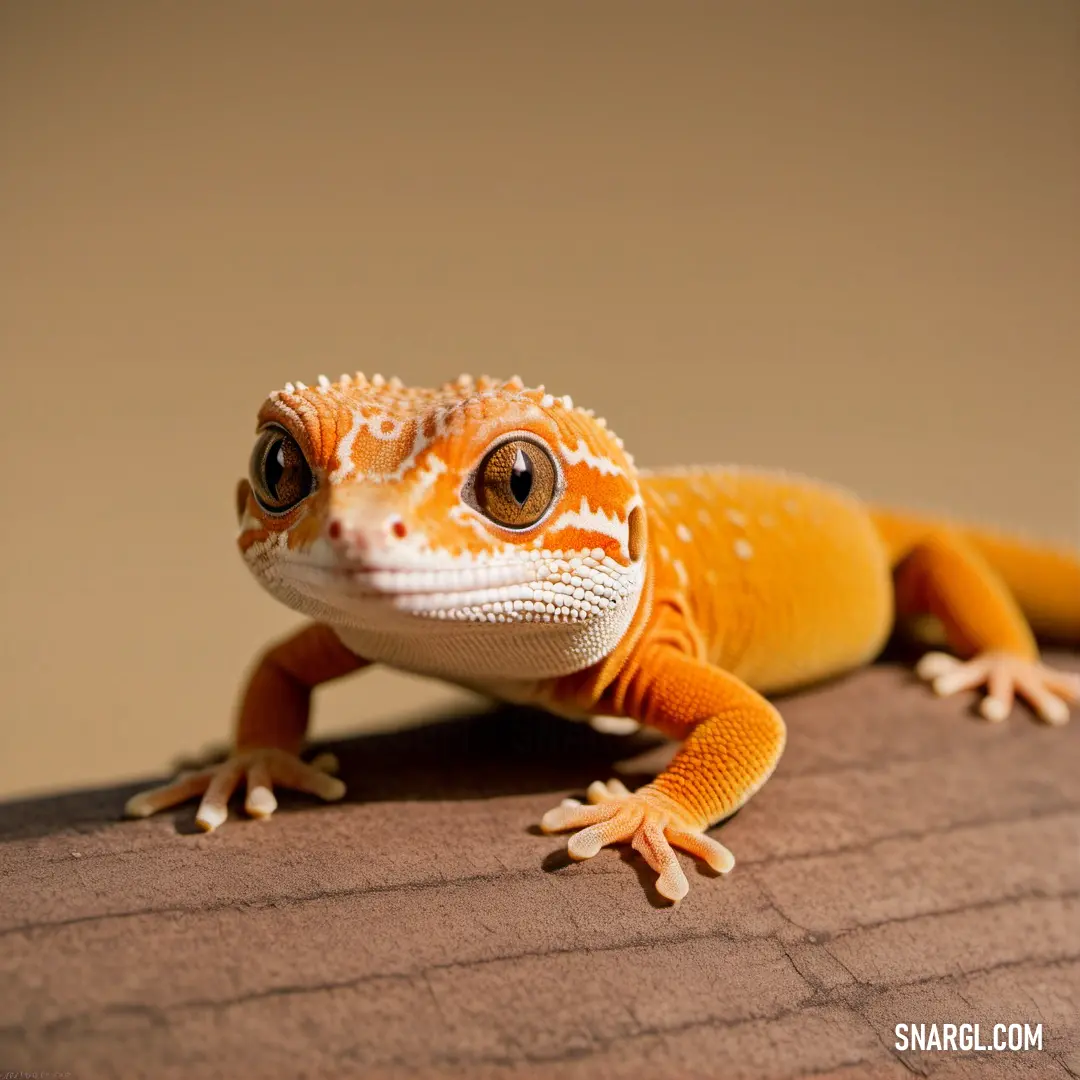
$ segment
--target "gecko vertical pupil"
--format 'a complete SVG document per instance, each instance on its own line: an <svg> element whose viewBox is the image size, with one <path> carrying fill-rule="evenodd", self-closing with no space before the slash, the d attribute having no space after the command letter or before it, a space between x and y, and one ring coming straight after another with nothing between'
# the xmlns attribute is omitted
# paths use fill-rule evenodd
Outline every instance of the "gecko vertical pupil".
<svg viewBox="0 0 1080 1080"><path fill-rule="evenodd" d="M533 485L533 467L530 459L523 449L519 447L512 467L509 485L511 493L519 505L523 506L527 501Z"/></svg>
<svg viewBox="0 0 1080 1080"><path fill-rule="evenodd" d="M257 499L264 508L275 513L283 513L296 505L308 495L312 488L312 474L303 453L295 439L283 430L271 427L261 433L253 450L250 469L250 480Z"/></svg>
<svg viewBox="0 0 1080 1080"><path fill-rule="evenodd" d="M548 452L538 444L526 439L515 439L496 446L483 460L476 478L476 488L480 509L495 523L508 528L526 528L536 523L544 514L554 499L557 476L555 466Z"/></svg>

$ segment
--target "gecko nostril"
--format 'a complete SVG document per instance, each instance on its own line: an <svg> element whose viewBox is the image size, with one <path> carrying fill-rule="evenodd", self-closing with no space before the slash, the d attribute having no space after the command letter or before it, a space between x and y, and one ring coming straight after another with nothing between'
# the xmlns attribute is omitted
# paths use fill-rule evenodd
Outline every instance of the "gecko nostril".
<svg viewBox="0 0 1080 1080"><path fill-rule="evenodd" d="M391 530L394 536L399 539L404 539L407 534L407 528L404 522L400 520L396 520L391 527Z"/></svg>
<svg viewBox="0 0 1080 1080"><path fill-rule="evenodd" d="M328 528L328 535L331 540L337 540L341 538L342 528L340 521L335 519L330 522Z"/></svg>

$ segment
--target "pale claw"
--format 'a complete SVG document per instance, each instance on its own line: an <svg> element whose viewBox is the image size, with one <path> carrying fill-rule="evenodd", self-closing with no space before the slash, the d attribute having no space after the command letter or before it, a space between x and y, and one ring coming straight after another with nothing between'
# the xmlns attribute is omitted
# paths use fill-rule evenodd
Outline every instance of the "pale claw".
<svg viewBox="0 0 1080 1080"><path fill-rule="evenodd" d="M1003 722L1011 712L1016 696L1023 697L1042 720L1053 725L1065 724L1069 718L1069 703L1080 701L1080 675L1060 671L1036 661L1001 652L987 652L965 661L941 652L929 652L920 660L915 669L919 677L930 682L935 693L944 696L985 686L987 692L980 705L980 715L992 722Z"/></svg>
<svg viewBox="0 0 1080 1080"><path fill-rule="evenodd" d="M689 884L673 849L678 847L703 860L716 872L727 873L735 865L731 852L720 843L687 825L663 796L645 789L633 794L617 779L606 783L594 782L587 791L591 805L582 805L574 800L564 800L560 806L546 813L540 827L547 833L579 829L569 840L566 850L572 859L583 860L595 856L604 846L628 840L658 876L657 891L672 902L680 901L689 891Z"/></svg>
<svg viewBox="0 0 1080 1080"><path fill-rule="evenodd" d="M213 831L227 819L229 800L242 780L246 780L247 793L244 810L252 817L267 818L277 809L274 784L312 794L327 801L335 801L344 797L345 783L328 774L337 769L337 761L332 754L322 754L309 764L282 750L268 748L251 750L232 756L224 762L190 773L184 773L168 784L136 794L126 803L125 812L128 817L146 817L200 795L202 799L196 815L196 823L206 831Z"/></svg>

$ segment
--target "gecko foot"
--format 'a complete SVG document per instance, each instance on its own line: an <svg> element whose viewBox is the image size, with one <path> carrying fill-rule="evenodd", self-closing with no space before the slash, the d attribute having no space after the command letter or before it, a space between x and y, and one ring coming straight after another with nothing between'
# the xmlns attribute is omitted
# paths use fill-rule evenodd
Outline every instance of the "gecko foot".
<svg viewBox="0 0 1080 1080"><path fill-rule="evenodd" d="M986 695L980 703L980 713L987 720L999 723L1010 715L1016 695L1024 698L1044 722L1057 726L1069 720L1069 703L1080 701L1080 675L1060 671L1036 661L1000 652L985 652L965 662L942 652L928 652L915 667L916 675L930 683L935 693L944 696L980 687L986 687Z"/></svg>
<svg viewBox="0 0 1080 1080"><path fill-rule="evenodd" d="M196 815L196 822L205 832L213 831L227 819L229 799L242 781L246 780L245 810L251 817L268 818L278 807L273 791L274 784L313 794L327 801L342 799L346 789L343 782L329 774L337 770L337 761L332 754L320 755L309 764L281 749L263 748L237 754L220 763L191 772L182 773L168 784L138 793L126 802L125 815L131 817L146 817L200 795L202 799Z"/></svg>
<svg viewBox="0 0 1080 1080"><path fill-rule="evenodd" d="M674 851L675 846L702 859L715 871L726 874L734 865L734 857L726 847L682 821L670 800L659 793L644 788L633 794L617 779L607 783L595 782L587 790L588 806L570 798L543 816L540 826L546 834L580 828L569 840L567 849L571 859L582 860L595 856L604 846L629 840L634 848L658 875L657 891L667 899L677 903L689 892L689 884Z"/></svg>

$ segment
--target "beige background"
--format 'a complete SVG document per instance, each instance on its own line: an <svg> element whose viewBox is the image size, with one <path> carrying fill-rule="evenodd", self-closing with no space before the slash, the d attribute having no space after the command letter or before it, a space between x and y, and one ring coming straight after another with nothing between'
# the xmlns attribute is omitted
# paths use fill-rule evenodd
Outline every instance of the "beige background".
<svg viewBox="0 0 1080 1080"><path fill-rule="evenodd" d="M10 794L143 774L226 734L237 681L256 650L295 621L250 581L233 547L232 497L262 395L287 380L362 368L426 384L470 369L540 381L602 411L643 463L727 460L792 467L849 484L873 498L939 509L1077 543L1080 521L1080 6L1072 0L586 4L138 3L0 2L0 347L4 383L0 793ZM321 695L316 730L323 733L430 712L461 695L381 671Z"/></svg>

